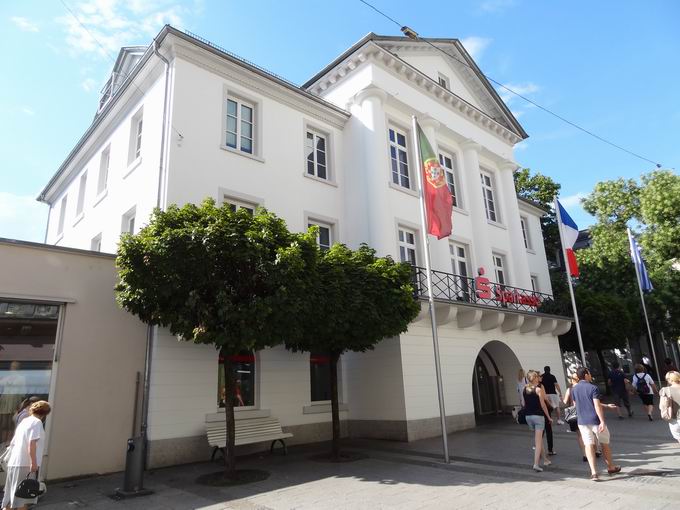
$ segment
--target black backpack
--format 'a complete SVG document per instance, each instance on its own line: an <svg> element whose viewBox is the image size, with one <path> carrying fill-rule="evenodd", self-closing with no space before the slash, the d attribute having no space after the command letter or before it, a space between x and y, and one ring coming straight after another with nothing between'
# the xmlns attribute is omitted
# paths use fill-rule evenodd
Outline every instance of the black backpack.
<svg viewBox="0 0 680 510"><path fill-rule="evenodd" d="M650 393L650 389L646 381L646 374L641 378L636 374L635 376L637 379L636 387L638 394L643 395L649 394Z"/></svg>

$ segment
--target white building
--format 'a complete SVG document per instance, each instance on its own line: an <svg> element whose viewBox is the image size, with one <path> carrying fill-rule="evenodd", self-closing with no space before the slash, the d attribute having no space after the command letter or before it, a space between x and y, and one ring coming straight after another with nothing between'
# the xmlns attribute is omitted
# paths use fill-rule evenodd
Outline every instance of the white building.
<svg viewBox="0 0 680 510"><path fill-rule="evenodd" d="M493 413L517 402L515 380L518 369L550 366L563 384L563 370L556 335L569 329L570 319L539 313L536 302L517 297L511 286L549 295L551 290L540 225L541 209L516 197L513 181L513 146L528 136L456 39L430 39L451 57L420 41L368 34L300 88L203 40L167 26L157 35L155 48L122 48L94 121L38 198L50 205L46 243L114 253L121 232L135 232L146 222L153 208L200 201L208 197L240 207L264 206L286 220L289 228L302 231L310 224L319 224L321 245L343 242L353 248L365 241L381 254L422 265L416 171L411 140L411 115L416 114L445 168L455 201L452 237L430 244L437 291L444 388L449 430L475 426L475 416ZM412 440L440 433L429 318L423 312L404 335L383 341L374 352L343 356L341 380L342 415L348 435ZM213 348L180 342L162 329L153 341L149 418L150 460L152 466L206 458L205 415L219 411L218 354ZM238 357L242 372L239 418L272 414L301 442L326 439L330 433L324 356L289 353L280 347ZM482 266L490 281L504 284L505 298L480 300L470 281Z"/></svg>

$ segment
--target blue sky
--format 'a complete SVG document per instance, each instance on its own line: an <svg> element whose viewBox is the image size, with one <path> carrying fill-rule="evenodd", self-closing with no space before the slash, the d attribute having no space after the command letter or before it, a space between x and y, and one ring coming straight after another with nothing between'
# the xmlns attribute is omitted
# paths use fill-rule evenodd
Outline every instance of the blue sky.
<svg viewBox="0 0 680 510"><path fill-rule="evenodd" d="M337 2L253 0L248 2L197 0L64 0L106 49L102 49L76 22L60 1L25 0L0 2L0 55L4 66L0 76L0 116L3 120L3 135L0 139L0 237L42 241L48 209L34 199L93 119L99 94L121 45L148 44L165 22L191 31L298 84L305 81L368 32L399 36L398 27L356 0ZM680 168L680 102L675 92L680 81L680 29L680 1L585 1L557 2L519 0L433 1L370 0L377 7L425 37L455 37L461 39L486 74L577 123L625 147L672 168ZM636 178L654 166L599 142L513 97L507 102L531 137L516 150L517 162L548 175L562 184L563 201L581 229L593 221L578 205L578 197L588 193L597 181L619 177Z"/></svg>

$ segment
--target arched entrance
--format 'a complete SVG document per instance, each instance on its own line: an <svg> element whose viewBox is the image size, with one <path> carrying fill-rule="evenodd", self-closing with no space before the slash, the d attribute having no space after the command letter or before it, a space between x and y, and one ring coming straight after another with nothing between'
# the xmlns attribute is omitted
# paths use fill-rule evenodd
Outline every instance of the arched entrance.
<svg viewBox="0 0 680 510"><path fill-rule="evenodd" d="M516 377L521 366L518 359L512 350L505 343L498 341L491 341L484 345L476 357L473 373L472 387L475 417L477 422L496 416L508 413L512 407L518 403L518 398L516 394Z"/></svg>

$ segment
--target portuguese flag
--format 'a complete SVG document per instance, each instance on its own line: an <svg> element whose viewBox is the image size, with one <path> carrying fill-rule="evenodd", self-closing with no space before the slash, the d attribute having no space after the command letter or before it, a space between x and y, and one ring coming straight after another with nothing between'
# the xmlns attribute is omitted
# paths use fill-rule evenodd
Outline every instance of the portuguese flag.
<svg viewBox="0 0 680 510"><path fill-rule="evenodd" d="M421 127L416 121L417 138L420 151L422 175L422 187L426 213L428 233L440 239L447 237L452 233L452 198L451 193L447 185L445 173L439 162L437 157Z"/></svg>

